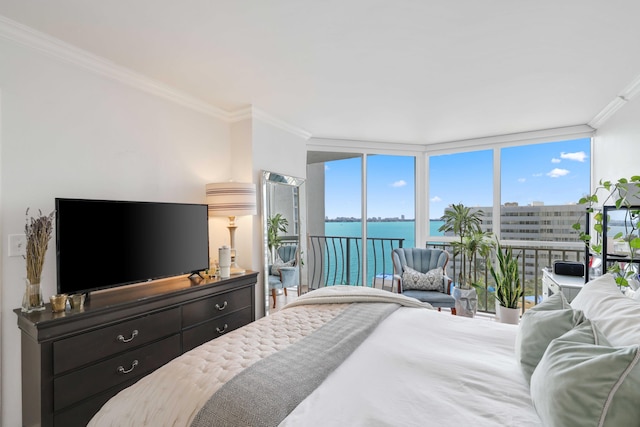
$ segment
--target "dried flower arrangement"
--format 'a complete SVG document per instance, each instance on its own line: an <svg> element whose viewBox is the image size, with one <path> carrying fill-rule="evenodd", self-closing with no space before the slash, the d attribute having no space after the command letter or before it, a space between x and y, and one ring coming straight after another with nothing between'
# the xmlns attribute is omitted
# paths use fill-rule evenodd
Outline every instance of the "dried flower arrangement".
<svg viewBox="0 0 640 427"><path fill-rule="evenodd" d="M37 218L32 217L28 218L25 227L26 243L26 253L24 257L26 261L27 278L30 284L39 284L41 280L41 276L46 252L48 247L48 243L52 236L54 211L47 215L43 215L39 209ZM28 217L29 209L27 209L26 216Z"/></svg>

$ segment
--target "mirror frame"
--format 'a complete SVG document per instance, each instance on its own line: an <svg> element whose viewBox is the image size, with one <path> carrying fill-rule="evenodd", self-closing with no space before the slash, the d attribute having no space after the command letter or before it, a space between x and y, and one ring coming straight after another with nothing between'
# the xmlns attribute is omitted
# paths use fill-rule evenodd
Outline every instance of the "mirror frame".
<svg viewBox="0 0 640 427"><path fill-rule="evenodd" d="M268 315L271 307L268 279L269 273L268 268L270 263L269 256L270 250L268 244L268 237L267 235L271 188L276 185L294 187L298 188L298 209L297 218L299 227L298 232L298 242L299 248L298 255L300 259L298 294L300 294L302 288L304 275L303 270L304 263L302 258L306 244L306 222L304 221L306 209L305 179L265 170L262 174L262 205L263 239L263 264L265 307L265 315Z"/></svg>

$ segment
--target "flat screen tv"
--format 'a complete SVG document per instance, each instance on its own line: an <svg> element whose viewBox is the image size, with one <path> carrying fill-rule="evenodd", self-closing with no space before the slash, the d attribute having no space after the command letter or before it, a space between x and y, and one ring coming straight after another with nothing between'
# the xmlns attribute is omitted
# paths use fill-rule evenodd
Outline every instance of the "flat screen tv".
<svg viewBox="0 0 640 427"><path fill-rule="evenodd" d="M201 271L209 268L208 218L207 204L188 204L55 198L56 222L57 291L66 294L81 293Z"/></svg>

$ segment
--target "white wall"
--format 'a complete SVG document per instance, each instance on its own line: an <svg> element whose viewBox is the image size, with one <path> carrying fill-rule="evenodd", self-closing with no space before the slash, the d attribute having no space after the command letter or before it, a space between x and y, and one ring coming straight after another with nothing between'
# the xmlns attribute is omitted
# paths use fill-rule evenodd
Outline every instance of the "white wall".
<svg viewBox="0 0 640 427"><path fill-rule="evenodd" d="M252 147L254 182L260 184L263 169L269 171L300 178L306 178L306 139L259 120L252 119ZM260 272L264 271L263 213L260 205L258 214L254 219L253 249L254 269ZM264 276L262 273L259 277L259 282L261 291L258 295L265 299ZM258 200L262 200L261 187L259 184ZM257 306L264 308L257 299Z"/></svg>
<svg viewBox="0 0 640 427"><path fill-rule="evenodd" d="M600 179L615 180L622 178L628 178L633 175L640 175L640 96L636 96L619 110L602 127L597 130L594 146L594 172L593 181L597 183Z"/></svg>
<svg viewBox="0 0 640 427"><path fill-rule="evenodd" d="M23 233L26 207L33 213L39 209L47 213L54 209L54 197L68 197L205 203L205 183L226 180L230 175L230 129L227 123L106 78L18 44L0 39L0 90L2 94L2 112L0 128L0 241L5 248L9 234ZM21 305L25 264L21 257L7 257L6 249L2 254L0 283L1 307L1 336L2 426L17 426L21 424L20 338L13 309ZM56 292L54 236L47 253L43 275L43 292L46 298ZM215 226L211 234L211 248L217 248L228 236L227 229ZM96 259L96 269L109 268Z"/></svg>

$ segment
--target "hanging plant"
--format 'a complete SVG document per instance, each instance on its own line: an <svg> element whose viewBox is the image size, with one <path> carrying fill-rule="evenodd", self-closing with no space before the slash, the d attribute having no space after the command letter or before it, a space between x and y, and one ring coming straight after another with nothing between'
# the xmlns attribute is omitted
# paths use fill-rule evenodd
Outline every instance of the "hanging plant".
<svg viewBox="0 0 640 427"><path fill-rule="evenodd" d="M617 209L623 209L625 213L624 221L625 227L625 232L618 232L612 239L624 242L628 246L629 260L629 265L633 265L636 253L640 248L640 237L638 237L638 227L640 216L640 209L635 208L629 195L640 194L640 176L635 175L628 178L621 178L616 181L600 180L593 193L580 199L578 203L585 206L585 215L592 215L594 236L592 236L589 230L583 229L582 221L584 216L580 218L578 222L572 225L573 229L579 232L579 239L583 241L590 254L602 256L603 246L603 232L604 214L601 206L613 206ZM632 268L625 268L616 260L607 270L615 276L616 283L620 286L629 286L629 280L636 279L638 273ZM605 197L599 202L603 192Z"/></svg>

